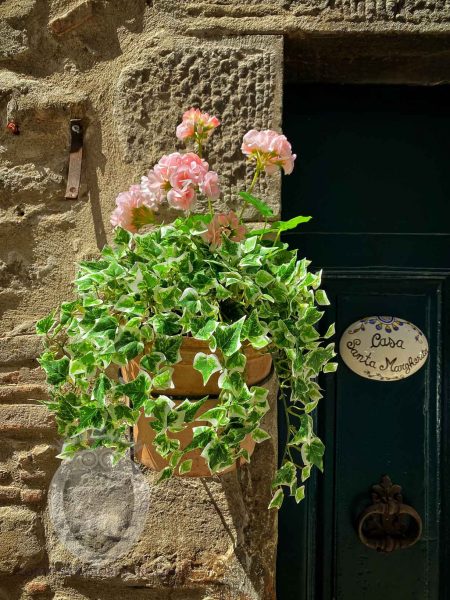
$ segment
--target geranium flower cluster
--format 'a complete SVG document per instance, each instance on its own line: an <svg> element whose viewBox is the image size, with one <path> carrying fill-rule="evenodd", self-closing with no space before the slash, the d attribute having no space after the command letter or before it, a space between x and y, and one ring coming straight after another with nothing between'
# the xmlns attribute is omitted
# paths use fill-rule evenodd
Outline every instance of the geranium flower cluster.
<svg viewBox="0 0 450 600"><path fill-rule="evenodd" d="M147 176L142 177L141 182L142 191L154 198L157 204L161 204L166 199L173 208L185 211L190 210L199 190L209 199L214 200L218 198L220 193L217 173L209 170L209 164L194 153L190 152L183 154L176 152L171 154L163 156L153 169L148 172Z"/></svg>
<svg viewBox="0 0 450 600"><path fill-rule="evenodd" d="M220 124L219 120L216 116L212 116L207 113L202 113L200 109L191 108L183 114L182 123L177 126L176 131L177 138L183 141L193 141L201 145L205 143Z"/></svg>
<svg viewBox="0 0 450 600"><path fill-rule="evenodd" d="M241 148L242 152L251 160L255 160L258 169L263 170L270 175L276 172L277 168L282 168L285 174L289 174L293 171L296 155L292 153L291 145L285 136L272 130L263 130L259 131L253 129L245 134Z"/></svg>
<svg viewBox="0 0 450 600"><path fill-rule="evenodd" d="M240 223L238 216L232 211L227 214L215 214L208 226L208 230L203 237L210 244L212 248L216 248L220 246L222 242L222 235L225 235L233 241L238 242L244 239L246 232L246 227Z"/></svg>
<svg viewBox="0 0 450 600"><path fill-rule="evenodd" d="M199 193L209 201L211 216L204 238L214 249L221 245L223 234L237 242L244 238L246 230L239 217L233 211L226 214L214 214L211 205L211 201L217 200L220 194L218 174L210 169L208 164L201 156L203 147L220 123L217 117L201 112L200 109L191 108L184 113L182 121L177 127L176 132L177 137L187 143L194 142L197 152L173 153L163 156L155 166L142 178L140 185L132 185L128 191L120 193L116 200L116 206L111 218L112 224L134 232L144 225L155 221L154 214L165 201L170 207L187 212L191 211ZM253 129L245 134L241 147L243 154L256 163L255 175L248 192L252 192L258 178L264 171L268 175L272 175L280 167L287 175L292 172L296 155L292 154L291 146L285 136L272 130L257 131Z"/></svg>

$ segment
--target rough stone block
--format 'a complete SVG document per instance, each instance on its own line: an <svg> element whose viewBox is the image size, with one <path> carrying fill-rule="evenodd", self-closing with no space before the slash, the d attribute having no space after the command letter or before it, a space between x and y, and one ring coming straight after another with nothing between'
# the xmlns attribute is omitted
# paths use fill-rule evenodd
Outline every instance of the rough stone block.
<svg viewBox="0 0 450 600"><path fill-rule="evenodd" d="M282 39L274 36L249 36L211 41L188 39L174 39L171 43L149 51L141 60L124 68L117 82L114 112L116 125L126 160L133 163L140 162L150 166L163 154L177 149L175 130L183 111L192 106L197 106L220 117L222 125L214 134L205 156L212 167L220 172L224 200L218 208L234 208L242 202L235 193L250 181L251 172L240 149L243 134L251 128L279 128L281 112L281 79ZM275 176L262 185L260 191L272 206L275 213L279 213L279 177ZM249 210L247 216L254 219L257 214ZM126 181L124 187L132 182Z"/></svg>
<svg viewBox="0 0 450 600"><path fill-rule="evenodd" d="M10 502L12 503L20 499L21 493L20 489L10 486L0 486L0 502Z"/></svg>
<svg viewBox="0 0 450 600"><path fill-rule="evenodd" d="M46 592L50 592L50 585L48 581L44 578L37 578L28 582L25 586L25 592L33 596L39 595Z"/></svg>
<svg viewBox="0 0 450 600"><path fill-rule="evenodd" d="M55 425L53 416L45 406L21 405L0 405L0 432L17 434L35 432L55 432Z"/></svg>
<svg viewBox="0 0 450 600"><path fill-rule="evenodd" d="M0 573L7 574L11 574L17 572L25 572L34 567L40 562L44 554L44 543L42 527L37 515L26 508L14 506L15 507L0 507Z"/></svg>
<svg viewBox="0 0 450 600"><path fill-rule="evenodd" d="M11 58L23 53L28 49L28 41L26 31L15 29L5 21L0 21L0 59Z"/></svg>
<svg viewBox="0 0 450 600"><path fill-rule="evenodd" d="M0 402L13 403L31 403L48 398L48 392L46 386L34 384L25 384L21 385L3 385L0 389Z"/></svg>
<svg viewBox="0 0 450 600"><path fill-rule="evenodd" d="M35 361L42 351L42 344L41 339L36 336L27 335L25 336L15 336L0 338L0 366L13 365Z"/></svg>
<svg viewBox="0 0 450 600"><path fill-rule="evenodd" d="M9 483L11 480L11 473L6 469L2 467L1 469L0 467L0 483L2 484Z"/></svg>
<svg viewBox="0 0 450 600"><path fill-rule="evenodd" d="M39 504L43 502L46 496L46 491L39 489L26 489L21 491L20 495L22 502L26 504L33 505Z"/></svg>
<svg viewBox="0 0 450 600"><path fill-rule="evenodd" d="M42 486L46 484L53 475L60 464L60 460L55 457L60 449L52 445L42 444L37 444L31 450L19 451L14 456L15 465L19 464L20 469L17 474L19 480L27 484ZM38 495L28 494L29 502L40 502L40 489Z"/></svg>
<svg viewBox="0 0 450 600"><path fill-rule="evenodd" d="M317 0L272 0L268 2L261 2L257 0L248 0L244 3L240 0L209 0L174 2L170 0L155 0L155 8L158 12L171 14L179 20L181 28L188 32L197 31L202 27L209 29L241 32L258 31L283 32L304 29L302 31L342 29L343 24L350 25L354 24L355 28L364 29L379 30L381 24L385 30L411 30L411 26L429 27L435 30L442 24L448 24L450 20L450 13L447 5L439 0L420 2L416 0L407 0L400 2L393 0L362 0L355 2L344 0L336 0L332 2L321 2Z"/></svg>

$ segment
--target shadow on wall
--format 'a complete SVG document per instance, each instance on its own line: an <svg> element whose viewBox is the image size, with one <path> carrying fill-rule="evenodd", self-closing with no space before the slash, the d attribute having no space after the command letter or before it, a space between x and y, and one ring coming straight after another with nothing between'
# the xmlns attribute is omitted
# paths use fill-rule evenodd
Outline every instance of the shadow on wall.
<svg viewBox="0 0 450 600"><path fill-rule="evenodd" d="M88 191L81 195L81 200L87 193L87 197L92 213L92 219L94 226L97 247L100 251L107 242L100 201L100 193L98 179L98 170L103 174L106 164L106 158L102 151L102 128L100 119L98 115L90 105L90 110L88 120L85 126L85 143L87 150L84 160L84 166L87 188Z"/></svg>

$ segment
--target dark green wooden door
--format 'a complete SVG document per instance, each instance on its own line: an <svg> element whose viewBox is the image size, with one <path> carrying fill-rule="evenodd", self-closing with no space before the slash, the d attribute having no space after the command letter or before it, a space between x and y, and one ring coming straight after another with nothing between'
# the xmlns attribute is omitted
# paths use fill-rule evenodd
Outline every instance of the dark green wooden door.
<svg viewBox="0 0 450 600"><path fill-rule="evenodd" d="M406 319L419 327L427 337L431 351L425 367L403 381L381 382L365 379L352 372L341 360L337 374L324 377L325 396L318 413L318 427L326 445L325 474L316 476L309 485L307 500L299 507L287 500L280 514L278 577L278 600L435 600L448 598L449 539L446 517L448 510L448 369L450 238L450 91L448 87L432 88L369 86L289 86L285 93L284 130L299 156L294 174L286 178L283 190L283 215L310 214L315 218L298 233L285 237L325 273L324 284L333 305L327 313L328 322L336 321L336 343L345 329L360 318L375 315L389 315ZM402 487L404 501L419 513L424 524L421 540L411 548L383 554L365 546L355 532L359 514L371 503L370 490L385 474Z"/></svg>

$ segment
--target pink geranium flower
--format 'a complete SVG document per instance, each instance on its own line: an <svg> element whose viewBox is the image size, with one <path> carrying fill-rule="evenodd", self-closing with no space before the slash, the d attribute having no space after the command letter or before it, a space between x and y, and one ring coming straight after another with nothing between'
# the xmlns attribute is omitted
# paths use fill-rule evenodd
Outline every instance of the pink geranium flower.
<svg viewBox="0 0 450 600"><path fill-rule="evenodd" d="M209 171L205 176L203 181L200 185L200 189L203 194L208 198L212 200L216 200L220 195L220 190L218 180L218 174L213 171Z"/></svg>
<svg viewBox="0 0 450 600"><path fill-rule="evenodd" d="M285 174L289 174L293 171L296 155L292 153L291 145L285 136L272 130L263 130L259 131L253 129L245 134L241 148L243 153L251 159L256 160L258 168L265 170L267 174L271 175L275 172L277 168L283 168Z"/></svg>
<svg viewBox="0 0 450 600"><path fill-rule="evenodd" d="M217 117L201 112L201 110L197 108L191 108L183 114L182 122L176 127L176 135L180 140L187 141L191 140L203 143L211 136L214 131L220 124L220 122Z"/></svg>
<svg viewBox="0 0 450 600"><path fill-rule="evenodd" d="M135 233L142 224L142 219L146 216L146 222L152 222L152 213L157 207L152 195L142 191L140 185L132 185L128 191L122 192L116 197L116 207L111 216L111 224L114 226L121 226L122 228Z"/></svg>
<svg viewBox="0 0 450 600"><path fill-rule="evenodd" d="M155 198L155 203L161 203L165 198L172 207L186 211L190 209L197 196L199 190L212 200L218 197L219 193L217 172L209 171L209 164L196 154L191 152L183 154L176 152L168 155L164 155L150 172L141 179L141 189Z"/></svg>
<svg viewBox="0 0 450 600"><path fill-rule="evenodd" d="M220 246L223 240L222 235L225 235L233 241L238 242L245 238L246 227L240 223L236 214L232 210L227 214L223 213L219 214L215 214L211 222L209 223L207 232L203 236L206 241L209 242L212 248L216 248Z"/></svg>

